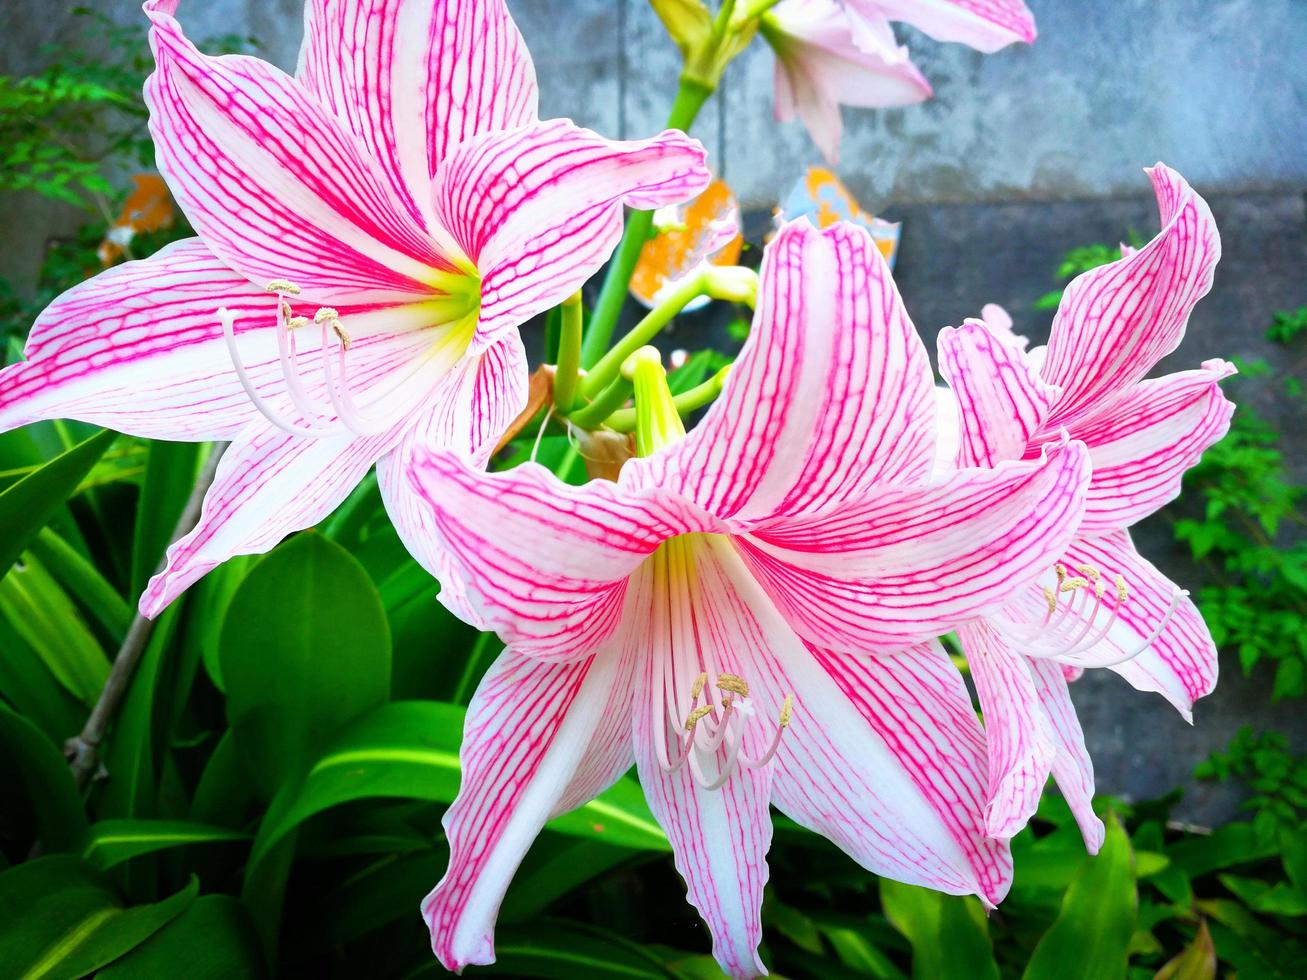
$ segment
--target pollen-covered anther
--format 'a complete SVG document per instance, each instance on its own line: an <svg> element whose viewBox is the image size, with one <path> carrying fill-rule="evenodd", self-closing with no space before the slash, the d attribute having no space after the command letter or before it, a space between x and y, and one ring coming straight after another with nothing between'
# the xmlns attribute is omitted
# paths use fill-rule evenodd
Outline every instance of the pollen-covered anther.
<svg viewBox="0 0 1307 980"><path fill-rule="evenodd" d="M715 709L710 704L701 706L690 712L686 719L684 726L686 731L692 732L699 721L708 715Z"/></svg>
<svg viewBox="0 0 1307 980"><path fill-rule="evenodd" d="M701 672L696 679L691 688L691 697L692 701L697 699L703 691L707 681L707 676L706 672Z"/></svg>
<svg viewBox="0 0 1307 980"><path fill-rule="evenodd" d="M343 349L347 351L352 347L352 338L338 320L332 321L332 327L334 332L340 341Z"/></svg>
<svg viewBox="0 0 1307 980"><path fill-rule="evenodd" d="M743 697L749 697L749 688L746 682L740 676L729 673L718 674L716 684L717 688L724 691L728 691L739 695Z"/></svg>
<svg viewBox="0 0 1307 980"><path fill-rule="evenodd" d="M1082 577L1071 577L1062 582L1059 591L1062 592L1071 592L1081 588L1087 587L1089 583L1088 580Z"/></svg>
<svg viewBox="0 0 1307 980"><path fill-rule="evenodd" d="M1076 566L1076 570L1083 576L1094 582L1098 582L1101 577L1101 572L1094 566L1087 564L1081 564Z"/></svg>
<svg viewBox="0 0 1307 980"><path fill-rule="evenodd" d="M1058 585L1060 586L1067 576L1067 572L1065 566L1059 563L1054 565L1054 569Z"/></svg>
<svg viewBox="0 0 1307 980"><path fill-rule="evenodd" d="M315 313L313 318L314 324L321 324L328 321L338 321L340 316L339 313L335 308L327 307L321 307Z"/></svg>
<svg viewBox="0 0 1307 980"><path fill-rule="evenodd" d="M779 720L779 726L784 729L789 723L792 717L793 695L791 694L785 697L780 711Z"/></svg>
<svg viewBox="0 0 1307 980"><path fill-rule="evenodd" d="M1042 589L1045 600L1050 614L1056 613L1057 609L1057 594L1045 585Z"/></svg>
<svg viewBox="0 0 1307 980"><path fill-rule="evenodd" d="M298 295L302 292L299 286L288 280L279 278L271 280L265 286L265 291L281 294Z"/></svg>
<svg viewBox="0 0 1307 980"><path fill-rule="evenodd" d="M305 326L310 322L308 318L304 316L293 316L286 320L286 328L290 330L295 330Z"/></svg>
<svg viewBox="0 0 1307 980"><path fill-rule="evenodd" d="M1118 573L1114 579L1114 584L1118 601L1124 603L1128 597L1128 592L1127 583L1124 577Z"/></svg>

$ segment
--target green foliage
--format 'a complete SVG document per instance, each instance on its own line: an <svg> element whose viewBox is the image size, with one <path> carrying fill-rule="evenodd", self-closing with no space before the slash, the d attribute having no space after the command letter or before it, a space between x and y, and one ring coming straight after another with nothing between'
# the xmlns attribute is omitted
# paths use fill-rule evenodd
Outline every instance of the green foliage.
<svg viewBox="0 0 1307 980"><path fill-rule="evenodd" d="M1266 335L1267 339L1275 343L1287 344L1307 333L1307 305L1299 307L1292 311L1281 311L1274 314L1273 322Z"/></svg>

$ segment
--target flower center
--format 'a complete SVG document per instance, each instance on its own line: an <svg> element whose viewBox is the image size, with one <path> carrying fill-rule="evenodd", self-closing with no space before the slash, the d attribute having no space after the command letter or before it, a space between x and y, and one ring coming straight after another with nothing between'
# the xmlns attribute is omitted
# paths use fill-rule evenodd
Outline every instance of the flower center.
<svg viewBox="0 0 1307 980"><path fill-rule="evenodd" d="M1126 578L1119 573L1112 576L1110 586L1106 575L1096 566L1085 564L1074 566L1075 576L1061 563L1053 568L1054 584L1042 586L1045 605L1044 614L1021 618L1010 614L992 619L990 624L1015 651L1035 658L1053 658L1064 664L1081 667L1107 667L1126 662L1148 650L1173 618L1185 590L1174 590L1166 609L1153 629L1143 640L1107 661L1086 655L1108 636L1131 596Z"/></svg>
<svg viewBox="0 0 1307 980"><path fill-rule="evenodd" d="M695 607L700 585L694 565L696 533L668 540L651 556L659 616L653 628L669 632L668 656L655 665L652 730L657 760L666 773L674 773L687 766L693 779L708 791L721 788L740 767L755 768L767 765L775 755L792 714L793 696L785 696L774 724L761 715L746 678L727 668L718 643L701 641L700 630L713 628L704 622L712 611Z"/></svg>
<svg viewBox="0 0 1307 980"><path fill-rule="evenodd" d="M289 297L300 295L300 287L286 279L273 279L264 287L276 297L276 338L281 379L292 409L303 421L288 418L270 403L246 368L235 334L235 314L225 308L217 311L233 366L248 397L263 416L283 431L310 437L373 436L390 429L401 417L393 404L389 412L382 407L401 391L413 387L434 360L440 362L442 375L469 347L476 329L480 307L480 279L473 273L453 272L443 275L440 284L442 294L432 299L407 305L409 310L420 314L423 324L415 329L434 329L435 338L426 348L409 354L409 369L379 391L370 391L368 405L360 404L351 381L351 357L347 356L355 342L339 311L328 306L316 309L311 322L320 329L318 395L310 394L301 371L301 361L312 358L311 352L301 357L296 336L311 323L307 316L295 315Z"/></svg>

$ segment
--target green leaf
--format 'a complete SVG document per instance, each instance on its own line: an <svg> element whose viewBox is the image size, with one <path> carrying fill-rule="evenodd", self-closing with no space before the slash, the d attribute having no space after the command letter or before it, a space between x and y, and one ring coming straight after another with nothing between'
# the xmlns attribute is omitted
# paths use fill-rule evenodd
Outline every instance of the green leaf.
<svg viewBox="0 0 1307 980"><path fill-rule="evenodd" d="M630 978L665 980L668 974L651 953L617 935L582 928L569 921L547 921L529 926L510 926L497 931L495 946L495 964L477 970L481 975L502 975L570 980L580 977Z"/></svg>
<svg viewBox="0 0 1307 980"><path fill-rule="evenodd" d="M70 449L0 493L0 526L6 530L0 538L0 577L6 573L39 530L47 524L59 509L77 490L80 483L116 438L116 432L105 430Z"/></svg>
<svg viewBox="0 0 1307 980"><path fill-rule="evenodd" d="M326 739L349 720L388 699L392 656L389 629L378 592L362 566L345 550L317 533L304 533L281 545L248 573L228 605L219 641L221 672L227 695L227 715L235 742L256 785L268 796L299 778Z"/></svg>
<svg viewBox="0 0 1307 980"><path fill-rule="evenodd" d="M143 592L149 579L159 568L178 521L194 486L203 443L153 441L148 444L148 454L138 502L132 556L130 594L136 596Z"/></svg>
<svg viewBox="0 0 1307 980"><path fill-rule="evenodd" d="M3 781L7 810L15 806L13 797L17 786L24 790L37 826L39 839L47 851L54 852L76 849L87 831L88 823L82 801L65 760L57 748L27 720L0 704L0 777Z"/></svg>
<svg viewBox="0 0 1307 980"><path fill-rule="evenodd" d="M1154 980L1215 980L1217 973L1217 956L1211 935L1205 922L1200 921L1198 931L1193 941L1178 955L1165 964L1156 974Z"/></svg>
<svg viewBox="0 0 1307 980"><path fill-rule="evenodd" d="M124 636L133 618L133 610L90 560L50 528L46 527L31 541L30 550L68 592L118 641Z"/></svg>
<svg viewBox="0 0 1307 980"><path fill-rule="evenodd" d="M208 980L259 980L269 974L248 912L240 900L224 895L207 895L199 898L187 910L134 950L97 974L96 980Z"/></svg>
<svg viewBox="0 0 1307 980"><path fill-rule="evenodd" d="M1283 882L1272 884L1263 880L1226 874L1220 874L1217 879L1244 904L1254 911L1266 914L1295 917L1307 915L1307 896L1293 886Z"/></svg>
<svg viewBox="0 0 1307 980"><path fill-rule="evenodd" d="M342 803L365 798L396 797L451 803L459 789L459 752L464 714L459 706L435 702L391 702L375 708L341 733L311 767L301 786L288 786L271 804L259 829L249 863L255 867L275 845L311 816ZM623 779L597 799L549 824L550 829L633 848L668 851L667 841L648 810L642 791L633 780Z"/></svg>
<svg viewBox="0 0 1307 980"><path fill-rule="evenodd" d="M30 861L0 875L0 958L7 975L27 980L71 980L90 974L135 948L192 905L198 892L198 880L193 879L185 889L157 904L125 909L110 885L79 858L57 855Z"/></svg>
<svg viewBox="0 0 1307 980"><path fill-rule="evenodd" d="M192 844L249 840L251 835L226 828L179 820L109 819L93 824L82 847L82 855L95 866L104 870L137 856L170 848Z"/></svg>
<svg viewBox="0 0 1307 980"><path fill-rule="evenodd" d="M1209 835L1183 840L1169 849L1172 865L1194 878L1219 870L1276 856L1278 852L1276 839L1259 836L1249 823L1237 823L1218 828Z"/></svg>
<svg viewBox="0 0 1307 980"><path fill-rule="evenodd" d="M952 980L957 977L998 980L998 973L983 909L976 898L949 896L928 889L882 878L880 882L881 901L886 915L897 930L909 940L913 950L913 977L917 980Z"/></svg>
<svg viewBox="0 0 1307 980"><path fill-rule="evenodd" d="M195 821L229 827L240 826L254 797L229 728L222 735L209 758L192 799L190 816Z"/></svg>
<svg viewBox="0 0 1307 980"><path fill-rule="evenodd" d="M827 913L813 916L813 920L820 933L830 945L839 962L860 974L869 975L880 980L906 980L906 975L896 966L891 958L875 943L868 921L864 919Z"/></svg>
<svg viewBox="0 0 1307 980"><path fill-rule="evenodd" d="M1105 843L1097 856L1087 856L1064 896L1059 915L1034 950L1023 976L1027 980L1096 980L1125 976L1131 940L1137 920L1138 900L1130 841L1115 813L1107 818Z"/></svg>

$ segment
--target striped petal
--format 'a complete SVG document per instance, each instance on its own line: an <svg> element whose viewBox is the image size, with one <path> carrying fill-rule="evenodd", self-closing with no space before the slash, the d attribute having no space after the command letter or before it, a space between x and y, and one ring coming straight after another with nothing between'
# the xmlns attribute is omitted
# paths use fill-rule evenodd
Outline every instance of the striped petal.
<svg viewBox="0 0 1307 980"><path fill-rule="evenodd" d="M865 229L843 222L821 232L802 219L786 224L764 253L757 310L751 334L734 366L721 396L688 436L650 459L628 462L621 479L631 485L656 485L675 489L715 515L741 522L778 514L802 513L851 498L860 488L886 482L909 483L927 478L933 465L935 393L928 360L879 251Z"/></svg>
<svg viewBox="0 0 1307 980"><path fill-rule="evenodd" d="M205 57L186 39L173 15L178 0L151 0L146 4L157 67L144 86L158 165L178 203L205 243L228 265L258 285L274 279L290 279L317 303L401 301L429 293L430 268L452 268L405 206L361 139L345 130L336 116L303 86L268 63L245 56Z"/></svg>
<svg viewBox="0 0 1307 980"><path fill-rule="evenodd" d="M1043 381L1017 345L981 321L969 320L962 327L942 329L937 340L940 370L958 401L960 428L959 466L993 467L1002 460L1022 459L1060 392Z"/></svg>
<svg viewBox="0 0 1307 980"><path fill-rule="evenodd" d="M288 534L317 524L338 506L400 434L393 430L374 437L308 438L289 434L261 420L251 423L234 438L221 460L195 529L169 547L164 568L151 579L140 600L140 611L153 619L195 581L233 555L266 553Z"/></svg>
<svg viewBox="0 0 1307 980"><path fill-rule="evenodd" d="M573 293L606 261L621 235L623 203L644 210L682 202L702 190L709 181L702 144L673 129L644 141L609 141L564 119L524 128L475 136L452 150L441 166L434 190L437 219L481 271L481 337L488 342Z"/></svg>
<svg viewBox="0 0 1307 980"><path fill-rule="evenodd" d="M1119 572L1127 582L1128 597L1107 636L1097 644L1093 651L1076 659L1085 666L1094 666L1094 661L1109 666L1139 690L1158 692L1175 706L1187 720L1192 721L1192 703L1214 690L1218 675L1218 659L1215 644L1196 606L1184 595L1177 596L1179 588L1137 552L1127 531L1116 531L1109 534L1077 538L1067 550L1064 561L1069 568L1083 563L1095 566L1109 579ZM1175 600L1175 611L1167 620L1167 611Z"/></svg>
<svg viewBox="0 0 1307 980"><path fill-rule="evenodd" d="M1076 426L1073 435L1088 444L1093 470L1082 533L1102 533L1126 527L1150 515L1180 494L1183 473L1198 462L1203 452L1226 435L1235 406L1222 394L1218 382L1236 371L1227 361L1206 361L1200 370L1181 372L1141 382L1100 415Z"/></svg>
<svg viewBox="0 0 1307 980"><path fill-rule="evenodd" d="M1024 827L1036 810L1057 753L1053 731L1041 705L1040 694L1025 658L1012 652L1000 637L981 620L966 624L958 630L984 718L989 771L986 811L987 832L995 838L1010 839Z"/></svg>
<svg viewBox="0 0 1307 980"><path fill-rule="evenodd" d="M1105 838L1104 824L1091 807L1095 784L1093 765L1086 748L1082 729L1069 694L1067 680L1061 665L1049 660L1026 659L1026 663L1055 745L1052 767L1052 773L1080 828L1088 851L1097 854Z"/></svg>
<svg viewBox="0 0 1307 980"><path fill-rule="evenodd" d="M452 147L480 133L524 126L536 120L538 97L534 69L522 38L502 0L313 0L306 6L304 39L297 74L298 80L343 122L379 164L393 190L415 222L431 227L431 181Z"/></svg>
<svg viewBox="0 0 1307 980"><path fill-rule="evenodd" d="M1032 43L1037 35L1033 16L1023 0L845 0L849 7L869 17L877 16L910 24L936 40L961 43L990 54L1014 42Z"/></svg>
<svg viewBox="0 0 1307 980"><path fill-rule="evenodd" d="M1054 319L1042 373L1046 381L1064 390L1049 424L1075 429L1075 421L1100 412L1144 378L1159 360L1179 346L1192 308L1210 289L1222 246L1208 205L1177 172L1160 164L1148 170L1159 205L1162 230L1151 242L1122 259L1081 274L1067 286Z"/></svg>
<svg viewBox="0 0 1307 980"><path fill-rule="evenodd" d="M506 472L490 474L471 469L461 456L448 452L424 453L419 450L408 475L429 513L422 528L434 537L423 553L433 556L443 588L439 598L459 617L483 630L493 630L522 654L549 659L567 659L589 654L611 635L619 621L628 578L664 539L697 530L720 530L719 525L672 496L657 490L632 492L600 480L578 488L564 484L544 468L532 462Z"/></svg>
<svg viewBox="0 0 1307 980"><path fill-rule="evenodd" d="M905 645L934 637L1005 602L1059 559L1080 521L1089 475L1086 452L1080 443L1068 443L1036 461L1003 463L995 470L963 470L928 488L884 487L814 516L778 519L761 524L740 539L742 550L764 587L803 637L818 645L851 652Z"/></svg>
<svg viewBox="0 0 1307 980"><path fill-rule="evenodd" d="M389 516L409 552L433 575L439 575L445 560L439 548L439 537L429 508L410 482L407 471L414 459L440 449L450 449L466 457L472 467L484 469L500 437L525 405L527 396L527 362L520 337L515 332L482 353L466 359L443 380L431 404L420 413L391 451L377 463L379 488Z"/></svg>
<svg viewBox="0 0 1307 980"><path fill-rule="evenodd" d="M826 159L835 165L842 129L840 105L867 107L901 106L921 102L933 94L928 81L908 58L907 49L898 45L883 19L864 23L835 0L787 0L775 6L763 22L762 32L777 54L774 86L776 119L785 123L799 117Z"/></svg>
<svg viewBox="0 0 1307 980"><path fill-rule="evenodd" d="M442 820L450 846L450 865L444 877L422 903L422 913L431 933L433 950L445 969L458 972L468 965L494 962L493 931L499 907L513 874L546 821L588 801L619 778L632 764L631 719L634 656L629 647L614 646L593 657L566 664L544 664L510 650L501 655L482 680L469 707L460 754L462 778L459 795Z"/></svg>
<svg viewBox="0 0 1307 980"><path fill-rule="evenodd" d="M723 631L749 682L761 718L790 694L794 708L775 757L771 799L787 816L833 841L863 866L877 874L955 894L978 894L993 905L1006 893L1012 870L1006 843L986 837L983 816L986 771L983 734L960 676L937 643L916 647L891 656L841 655L809 646L798 637L728 543L716 538L711 545L716 567L701 561L701 593L718 596L712 621Z"/></svg>

